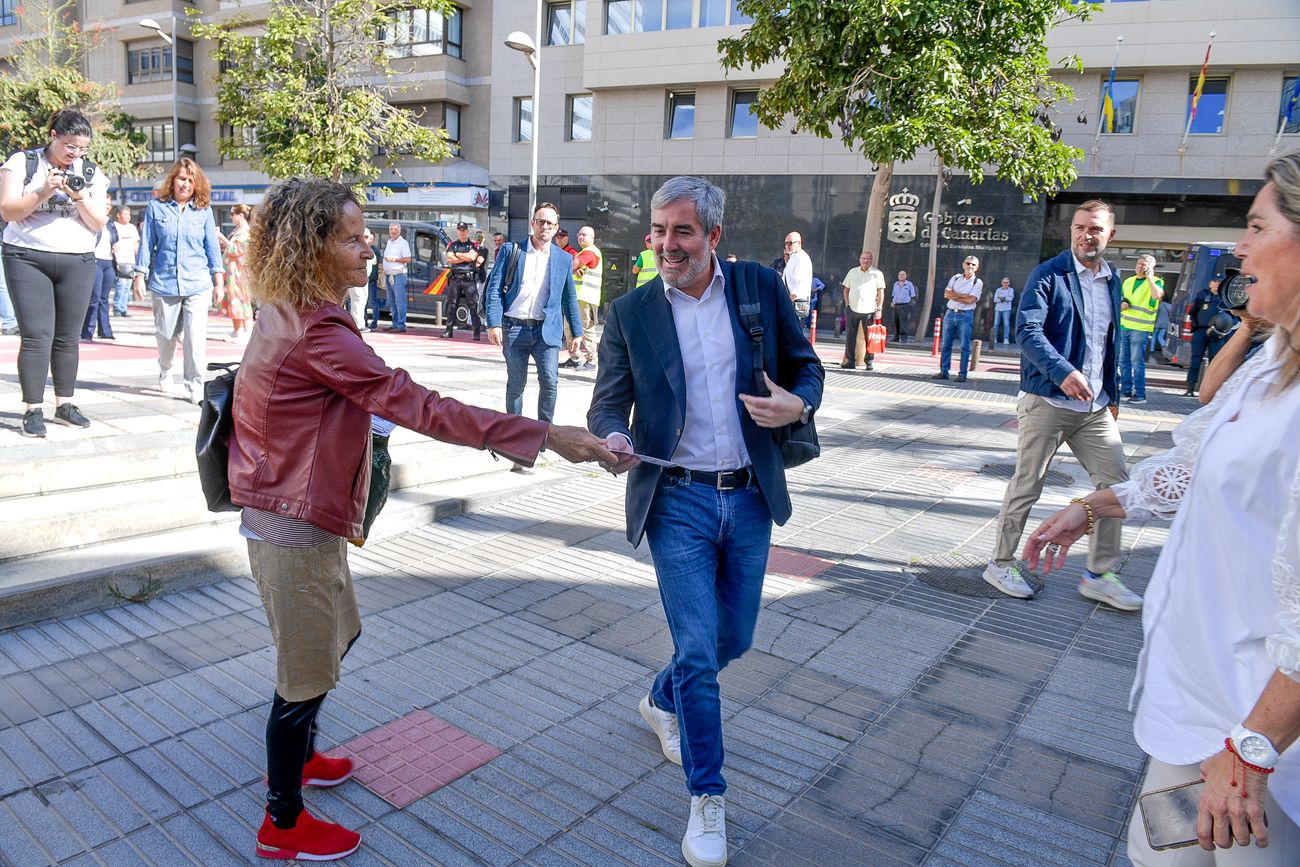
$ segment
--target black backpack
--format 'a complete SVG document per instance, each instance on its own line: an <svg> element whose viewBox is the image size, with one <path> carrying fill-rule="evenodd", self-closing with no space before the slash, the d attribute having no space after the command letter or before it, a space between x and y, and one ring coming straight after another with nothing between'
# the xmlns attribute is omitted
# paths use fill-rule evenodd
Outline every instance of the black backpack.
<svg viewBox="0 0 1300 867"><path fill-rule="evenodd" d="M23 185L24 190L31 181L38 167L43 148L25 150L26 173ZM88 187L90 185L98 169L97 165L84 156L82 160L83 176Z"/></svg>

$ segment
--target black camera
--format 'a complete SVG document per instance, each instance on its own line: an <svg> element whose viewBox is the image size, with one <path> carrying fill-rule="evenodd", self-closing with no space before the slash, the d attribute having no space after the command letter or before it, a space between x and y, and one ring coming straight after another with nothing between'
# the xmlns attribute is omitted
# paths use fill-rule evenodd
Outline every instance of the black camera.
<svg viewBox="0 0 1300 867"><path fill-rule="evenodd" d="M1249 298L1246 289L1257 281L1255 277L1241 274L1239 270L1234 268L1225 268L1224 277L1219 290L1220 297L1224 306L1228 309L1234 311L1246 309Z"/></svg>
<svg viewBox="0 0 1300 867"><path fill-rule="evenodd" d="M72 192L80 192L86 187L86 179L79 175L69 174L65 176L65 185L68 190Z"/></svg>

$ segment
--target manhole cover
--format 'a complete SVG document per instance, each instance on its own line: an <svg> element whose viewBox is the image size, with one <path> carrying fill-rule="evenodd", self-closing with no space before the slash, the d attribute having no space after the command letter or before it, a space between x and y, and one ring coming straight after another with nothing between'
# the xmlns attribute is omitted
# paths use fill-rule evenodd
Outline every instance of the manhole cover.
<svg viewBox="0 0 1300 867"><path fill-rule="evenodd" d="M937 589L973 597L1000 598L1006 596L982 579L982 575L988 561L962 555L945 555L938 557L921 559L907 567L905 571L920 582ZM1043 591L1045 584L1041 576L1031 570L1022 562L1017 563L1035 595Z"/></svg>
<svg viewBox="0 0 1300 867"><path fill-rule="evenodd" d="M979 473L1003 479L1010 480L1014 474L1015 468L1014 464L995 463L985 464L981 469ZM1074 480L1067 474L1054 470L1048 470L1044 479L1044 484L1048 486L1061 487L1068 487L1074 484Z"/></svg>

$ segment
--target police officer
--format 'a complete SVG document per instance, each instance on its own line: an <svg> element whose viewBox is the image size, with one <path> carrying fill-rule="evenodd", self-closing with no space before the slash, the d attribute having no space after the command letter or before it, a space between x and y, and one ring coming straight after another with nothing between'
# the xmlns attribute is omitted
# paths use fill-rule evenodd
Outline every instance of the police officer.
<svg viewBox="0 0 1300 867"><path fill-rule="evenodd" d="M457 320L457 308L463 304L469 310L475 341L481 340L481 321L478 308L478 279L479 269L485 258L478 244L469 239L469 224L460 221L457 226L458 238L447 247L446 259L451 271L450 282L450 305L444 337L452 338Z"/></svg>
<svg viewBox="0 0 1300 867"><path fill-rule="evenodd" d="M1218 292L1222 277L1216 276L1209 280L1208 286L1199 290L1188 305L1188 313L1191 317L1193 326L1187 384L1187 388L1182 396L1196 396L1198 389L1203 356L1207 353L1211 362L1227 340L1228 331L1210 328L1219 314L1225 313L1231 316Z"/></svg>

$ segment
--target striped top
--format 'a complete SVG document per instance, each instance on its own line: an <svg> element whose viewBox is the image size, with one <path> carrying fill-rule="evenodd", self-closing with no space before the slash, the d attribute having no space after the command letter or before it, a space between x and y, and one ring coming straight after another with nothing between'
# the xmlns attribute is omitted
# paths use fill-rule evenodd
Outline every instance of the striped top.
<svg viewBox="0 0 1300 867"><path fill-rule="evenodd" d="M314 547L335 540L339 537L304 521L277 514L248 507L243 507L241 515L240 536L289 548L305 548Z"/></svg>

